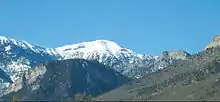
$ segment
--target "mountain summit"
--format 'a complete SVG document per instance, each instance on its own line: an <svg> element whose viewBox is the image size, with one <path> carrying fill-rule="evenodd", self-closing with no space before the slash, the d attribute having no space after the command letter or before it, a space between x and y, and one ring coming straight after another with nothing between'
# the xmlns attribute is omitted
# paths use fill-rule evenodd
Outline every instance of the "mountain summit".
<svg viewBox="0 0 220 102"><path fill-rule="evenodd" d="M142 56L141 54L137 54L133 51L125 48L123 48L114 42L113 41L103 40L94 40L96 41L87 42L83 42L78 44L68 45L60 47L54 49L55 51L56 52L61 55L63 59L69 59L80 58L90 60L96 60L106 65L111 66L117 71L119 72L123 72L129 68L127 68L128 64L129 64L133 63L138 60L142 60ZM153 56L152 58L150 54L148 58L149 59L153 59Z"/></svg>
<svg viewBox="0 0 220 102"><path fill-rule="evenodd" d="M79 51L82 52L89 54L94 52L105 53L109 52L110 53L113 55L117 56L117 52L122 51L123 49L119 45L112 41L104 40L94 40L96 41L87 42L83 42L78 44L68 45L56 48L54 49L58 52L62 55L63 55L65 59L67 59L70 57L66 56L67 53L71 53ZM129 49L124 49L124 52L125 51ZM134 52L130 51L131 52L133 53Z"/></svg>
<svg viewBox="0 0 220 102"><path fill-rule="evenodd" d="M96 41L87 42L83 42L78 44L68 45L56 48L55 47L55 51L59 53L63 58L64 59L81 58L85 59L94 60L94 59L100 61L100 62L108 60L109 57L116 59L116 60L121 58L128 57L135 57L142 58L135 53L135 52L125 48L120 47L119 45L112 41L104 40L94 40Z"/></svg>

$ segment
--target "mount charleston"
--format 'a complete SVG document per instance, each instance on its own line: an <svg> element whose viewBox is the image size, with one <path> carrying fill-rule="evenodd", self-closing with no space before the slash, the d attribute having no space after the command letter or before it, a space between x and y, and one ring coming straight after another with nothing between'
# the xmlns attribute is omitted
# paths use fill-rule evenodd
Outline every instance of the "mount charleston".
<svg viewBox="0 0 220 102"><path fill-rule="evenodd" d="M131 50L120 46L114 42L106 40L99 40L63 46L56 48L45 48L31 44L25 41L20 41L5 37L0 37L0 95L2 100L11 100L15 95L18 100L67 100L65 99L77 100L73 96L79 93L85 93L94 97L94 100L129 100L133 99L138 100L141 98L153 100L157 99L162 101L165 92L170 92L170 98L167 97L167 100L172 100L172 87L177 87L176 91L184 87L180 85L186 81L194 81L187 83L190 85L195 82L200 82L196 79L193 79L195 75L199 75L205 71L202 70L209 70L208 74L202 77L204 80L213 75L212 71L217 70L218 62L216 59L218 54L218 46L219 36L216 36L213 41L208 44L204 51L200 53L191 55L184 51L165 51L159 56L154 56L147 54L138 54ZM176 80L174 85L173 81L168 84L163 84L175 79ZM175 94L181 93L179 90Z"/></svg>

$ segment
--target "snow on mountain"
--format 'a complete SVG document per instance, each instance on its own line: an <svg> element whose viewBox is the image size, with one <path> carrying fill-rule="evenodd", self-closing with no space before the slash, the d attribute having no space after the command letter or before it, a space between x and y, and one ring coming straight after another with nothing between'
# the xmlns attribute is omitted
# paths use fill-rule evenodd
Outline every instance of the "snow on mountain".
<svg viewBox="0 0 220 102"><path fill-rule="evenodd" d="M99 53L101 56L100 57L100 58L103 57L102 55L111 55L117 57L115 58L119 58L121 53L125 54L125 56L133 55L137 56L136 53L128 49L123 48L119 46L119 45L114 42L106 40L95 40L97 41L85 42L77 44L62 46L64 47L59 47L55 49L60 55L64 57L64 59L68 59L77 57L74 53L81 52L84 54L78 57L80 57L87 59L89 58L89 56L95 53Z"/></svg>
<svg viewBox="0 0 220 102"><path fill-rule="evenodd" d="M2 63L6 67L2 68L7 71L5 72L10 75L12 81L16 80L23 72L40 63L41 62L55 60L73 59L80 58L90 60L96 60L103 64L107 65L111 67L115 70L129 77L133 77L137 76L140 77L142 76L140 71L144 66L144 70L148 70L150 69L146 66L152 66L152 63L154 63L160 58L157 56L153 56L149 54L143 54L145 55L135 53L135 52L126 48L124 48L120 46L116 43L112 41L106 40L97 40L88 42L84 42L76 44L68 45L55 48L45 48L35 45L29 43L25 41L20 41L4 37L0 37L0 63ZM161 68L161 66L155 68L153 69L156 69ZM136 70L140 70L137 74Z"/></svg>
<svg viewBox="0 0 220 102"><path fill-rule="evenodd" d="M126 70L128 70L128 64L134 63L137 60L142 60L143 56L144 55L138 54L137 54L133 51L126 48L123 48L114 42L113 41L105 40L94 40L96 41L87 42L83 42L78 44L68 45L61 47L55 48L56 52L58 52L64 59L68 59L81 58L89 60L97 60L101 63L109 65L115 69L117 71L122 73ZM148 58L150 58L149 56Z"/></svg>
<svg viewBox="0 0 220 102"><path fill-rule="evenodd" d="M13 82L22 76L23 73L34 66L42 62L54 60L58 59L57 58L57 56L47 52L47 49L34 45L27 43L29 42L24 41L20 41L13 39L5 37L0 36L0 68L5 75L5 76L0 76L0 81L1 85L0 90L3 88L7 87L7 85ZM8 77L5 77L6 75Z"/></svg>
<svg viewBox="0 0 220 102"><path fill-rule="evenodd" d="M141 78L147 74L156 71L165 67L171 64L180 63L185 59L189 56L186 52L167 52L160 56L153 56L149 54L138 54L133 51L126 48L121 47L116 43L112 41L106 40L98 40L63 46L55 48L45 48L35 45L29 43L25 41L20 41L5 37L0 37L0 96L2 89L7 87L18 79L21 78L24 73L25 72L30 69L42 62L55 60L76 59L96 60L114 70L121 73L125 76L132 78L137 79Z"/></svg>
<svg viewBox="0 0 220 102"><path fill-rule="evenodd" d="M137 54L133 51L125 48L120 47L119 45L112 41L104 40L99 40L88 42L83 42L78 44L68 45L52 49L53 48L43 48L39 46L31 44L25 41L21 41L5 37L0 37L0 64L5 65L2 68L9 77L10 75L10 80L6 80L6 82L13 82L19 78L25 70L26 71L41 62L55 60L73 59L80 58L90 60L95 60L99 61L99 62L112 67L117 71L122 73L128 70L128 65L136 62L141 60L145 57L141 54Z"/></svg>
<svg viewBox="0 0 220 102"><path fill-rule="evenodd" d="M145 55L135 53L135 52L126 48L124 48L120 46L116 43L112 41L106 40L97 40L88 42L84 42L76 44L68 45L56 48L42 48L42 47L31 44L25 41L20 41L4 37L0 37L0 41L1 43L0 47L0 51L2 51L3 59L6 60L8 59L7 63L4 63L6 71L11 77L12 81L16 80L22 72L29 69L35 65L40 63L41 62L45 61L56 60L73 59L80 58L90 60L96 60L103 64L107 65L111 67L115 70L123 74L124 75L131 77L137 76L135 72L136 69L138 69L137 65L150 65L150 63L154 63L155 61L158 57L155 57L149 54L143 54ZM22 69L22 71L19 70ZM14 74L17 73L19 74ZM137 75L140 76L142 75Z"/></svg>
<svg viewBox="0 0 220 102"><path fill-rule="evenodd" d="M38 64L42 62L56 60L75 59L79 58L89 60L96 60L105 65L109 66L115 70L115 71L119 72L124 75L131 78L141 78L147 73L154 71L158 69L166 67L163 60L161 62L161 57L155 56L148 54L138 54L133 51L126 48L121 47L116 43L112 41L106 40L98 40L63 46L55 48L45 48L35 45L29 43L25 41L20 41L5 37L0 37L0 72L4 73L4 76L0 76L0 83L1 85L0 90L16 80L21 77L24 72ZM178 53L167 53L173 58L179 58ZM171 60L167 60L167 62Z"/></svg>

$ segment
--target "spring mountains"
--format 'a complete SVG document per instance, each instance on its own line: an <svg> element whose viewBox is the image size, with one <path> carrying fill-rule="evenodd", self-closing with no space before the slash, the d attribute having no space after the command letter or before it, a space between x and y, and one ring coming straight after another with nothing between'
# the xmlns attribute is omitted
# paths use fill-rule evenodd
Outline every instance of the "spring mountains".
<svg viewBox="0 0 220 102"><path fill-rule="evenodd" d="M47 100L79 100L75 96L81 93L83 93L92 98L89 100L94 100L98 101L103 100L117 101L132 100L212 100L220 100L218 96L220 93L219 87L220 83L220 35L216 35L213 39L205 48L204 50L195 54L190 54L185 51L164 51L160 56L153 56L149 54L139 54L129 49L122 47L113 41L103 40L99 40L63 46L55 48L45 48L32 44L25 41L21 41L5 37L0 37L0 100L11 100L15 99L20 101L27 100L36 100L40 101Z"/></svg>

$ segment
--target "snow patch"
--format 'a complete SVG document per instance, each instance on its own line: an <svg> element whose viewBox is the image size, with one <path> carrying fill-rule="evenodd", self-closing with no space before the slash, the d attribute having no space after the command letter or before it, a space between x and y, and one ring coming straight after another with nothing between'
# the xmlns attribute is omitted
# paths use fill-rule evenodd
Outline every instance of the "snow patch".
<svg viewBox="0 0 220 102"><path fill-rule="evenodd" d="M141 54L137 54L138 57L142 59L143 59L143 55Z"/></svg>
<svg viewBox="0 0 220 102"><path fill-rule="evenodd" d="M9 51L11 48L11 46L6 46L5 49L5 51Z"/></svg>
<svg viewBox="0 0 220 102"><path fill-rule="evenodd" d="M154 56L154 58L156 61L159 57L160 56Z"/></svg>

